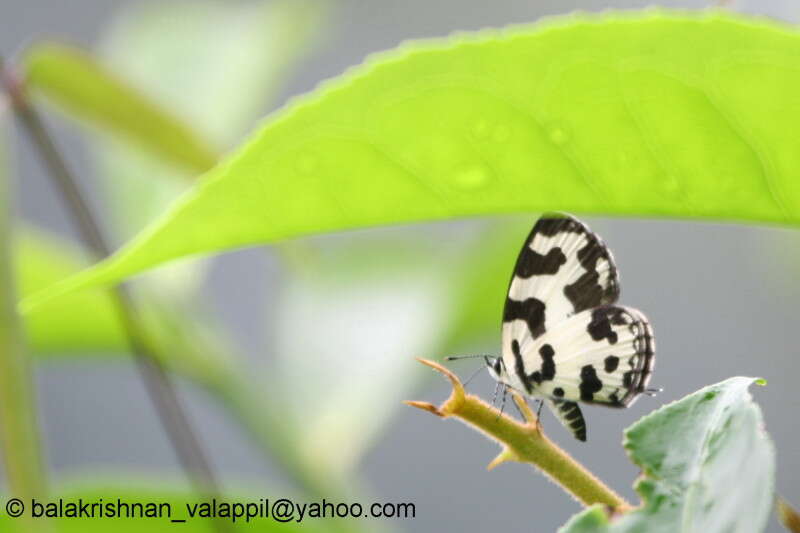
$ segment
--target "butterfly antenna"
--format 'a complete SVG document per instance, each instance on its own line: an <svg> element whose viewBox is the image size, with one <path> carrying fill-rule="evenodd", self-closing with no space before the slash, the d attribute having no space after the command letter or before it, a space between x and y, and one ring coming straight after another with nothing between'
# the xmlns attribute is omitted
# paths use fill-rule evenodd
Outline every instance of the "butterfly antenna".
<svg viewBox="0 0 800 533"><path fill-rule="evenodd" d="M449 356L445 357L445 361L450 361L464 359L476 358L480 358L493 357L490 355L461 355L457 356Z"/></svg>
<svg viewBox="0 0 800 533"><path fill-rule="evenodd" d="M472 380L483 370L483 366L480 366L473 372L467 380L463 382L463 387L467 387Z"/></svg>
<svg viewBox="0 0 800 533"><path fill-rule="evenodd" d="M656 396L659 393L663 392L663 388L651 388L649 389L645 389L643 392L649 396L652 397Z"/></svg>
<svg viewBox="0 0 800 533"><path fill-rule="evenodd" d="M536 419L537 417L537 423L541 424L540 423L540 416L544 402L543 398L538 400L539 404L537 410Z"/></svg>

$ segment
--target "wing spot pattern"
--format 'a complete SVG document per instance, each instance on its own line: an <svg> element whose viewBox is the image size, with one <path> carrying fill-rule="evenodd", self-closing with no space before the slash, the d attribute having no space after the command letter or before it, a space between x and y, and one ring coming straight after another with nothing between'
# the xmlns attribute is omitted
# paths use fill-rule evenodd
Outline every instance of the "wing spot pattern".
<svg viewBox="0 0 800 533"><path fill-rule="evenodd" d="M522 320L526 322L529 328L531 334L534 339L542 335L545 331L545 304L536 298L532 297L522 301L519 301L508 298L505 306L503 320L505 322L510 322L514 320Z"/></svg>
<svg viewBox="0 0 800 533"><path fill-rule="evenodd" d="M514 354L515 362L515 372L528 393L531 394L533 388L531 382L531 378L528 377L525 372L524 363L520 350L520 346L518 341L514 339L511 344L512 352Z"/></svg>
<svg viewBox="0 0 800 533"><path fill-rule="evenodd" d="M542 380L553 380L556 374L556 367L554 359L555 353L553 347L549 344L544 344L539 351L542 359L541 372L541 376Z"/></svg>
<svg viewBox="0 0 800 533"><path fill-rule="evenodd" d="M579 387L581 400L589 402L593 401L594 394L602 389L603 385L599 378L593 365L586 365L582 367L580 376L581 380Z"/></svg>
<svg viewBox="0 0 800 533"><path fill-rule="evenodd" d="M613 356L615 355L610 355L605 358L604 363L604 368L606 373L613 373L617 369L619 362L619 357Z"/></svg>

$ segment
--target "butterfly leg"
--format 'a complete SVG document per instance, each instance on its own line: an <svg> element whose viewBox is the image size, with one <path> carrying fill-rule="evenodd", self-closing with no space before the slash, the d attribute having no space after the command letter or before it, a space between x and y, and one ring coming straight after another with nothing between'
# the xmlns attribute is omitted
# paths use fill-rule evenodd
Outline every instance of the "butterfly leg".
<svg viewBox="0 0 800 533"><path fill-rule="evenodd" d="M538 399L538 406L536 416L536 421L537 429L541 431L542 429L541 418L541 414L542 408L544 404L544 399Z"/></svg>
<svg viewBox="0 0 800 533"><path fill-rule="evenodd" d="M494 406L496 402L498 394L498 390L503 385L498 381L495 388L492 400L491 405Z"/></svg>
<svg viewBox="0 0 800 533"><path fill-rule="evenodd" d="M505 385L503 385L503 391L501 403L501 407L497 418L499 420L503 413L506 402L507 393L509 388Z"/></svg>

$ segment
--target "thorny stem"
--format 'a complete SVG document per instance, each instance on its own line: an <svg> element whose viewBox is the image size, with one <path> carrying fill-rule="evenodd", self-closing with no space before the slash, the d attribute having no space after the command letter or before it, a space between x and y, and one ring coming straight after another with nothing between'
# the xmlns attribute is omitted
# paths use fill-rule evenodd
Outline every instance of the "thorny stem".
<svg viewBox="0 0 800 533"><path fill-rule="evenodd" d="M37 413L35 391L29 360L26 356L19 318L16 313L16 300L14 290L12 247L12 237L9 196L11 187L0 179L0 437L3 460L10 495L25 501L46 496L46 478ZM45 523L24 514L25 526L29 531L47 531L50 527Z"/></svg>
<svg viewBox="0 0 800 533"><path fill-rule="evenodd" d="M529 463L547 475L573 497L584 505L603 504L611 508L612 512L621 513L629 511L632 506L542 433L536 417L522 398L515 393L513 397L527 421L523 424L507 415L500 415L498 411L474 395L466 394L458 377L446 368L433 361L418 359L422 363L433 368L446 376L454 387L451 396L440 406L418 401L408 401L404 403L445 418L453 416L472 426L499 443L503 448L499 455L488 464L489 470L504 462L513 461Z"/></svg>
<svg viewBox="0 0 800 533"><path fill-rule="evenodd" d="M110 290L113 301L142 379L181 464L200 493L208 497L214 497L220 492L213 472L168 374L157 357L155 349L147 335L137 306L127 289L121 285L116 285ZM38 152L69 210L80 233L96 259L101 259L109 255L111 251L76 181L37 112L30 104L24 89L14 73L4 68L2 72L3 82L14 109ZM217 528L222 531L230 530L223 523L215 521Z"/></svg>

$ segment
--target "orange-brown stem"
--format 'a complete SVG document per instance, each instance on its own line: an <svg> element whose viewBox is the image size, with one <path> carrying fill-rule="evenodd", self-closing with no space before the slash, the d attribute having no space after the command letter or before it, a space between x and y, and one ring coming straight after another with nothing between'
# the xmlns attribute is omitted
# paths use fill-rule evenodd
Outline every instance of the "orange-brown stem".
<svg viewBox="0 0 800 533"><path fill-rule="evenodd" d="M487 465L489 469L508 461L529 463L543 472L583 505L604 504L617 513L627 512L632 506L542 433L536 417L529 408L524 399L515 393L513 398L526 419L524 423L504 414L477 397L466 393L458 377L449 370L436 362L418 359L422 363L433 368L448 378L453 388L450 397L439 406L422 401L408 401L404 403L444 418L455 417L483 433L500 444L503 448L499 455Z"/></svg>

